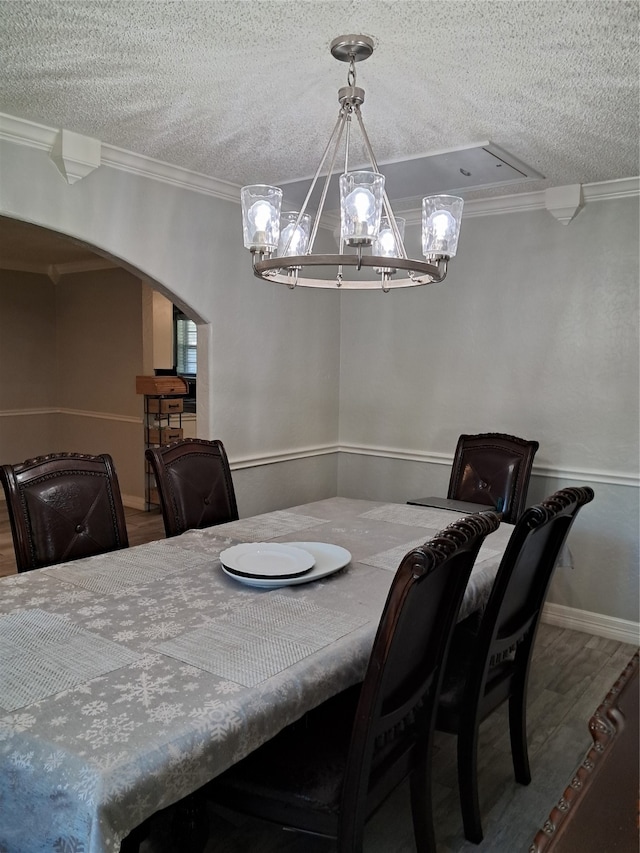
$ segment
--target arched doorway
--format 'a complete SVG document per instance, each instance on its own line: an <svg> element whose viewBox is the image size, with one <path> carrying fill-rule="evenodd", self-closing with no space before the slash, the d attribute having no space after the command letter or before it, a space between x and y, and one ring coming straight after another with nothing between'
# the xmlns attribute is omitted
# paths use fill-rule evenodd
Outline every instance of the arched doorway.
<svg viewBox="0 0 640 853"><path fill-rule="evenodd" d="M166 291L134 268L89 245L49 229L4 216L0 219L0 462L16 462L32 456L64 450L111 453L116 462L125 501L129 506L144 508L142 400L135 395L135 376L160 368L174 365L171 351L175 341L172 321L165 328L155 315L154 304L168 305L171 318L174 305ZM195 412L191 416L187 434L197 435Z"/></svg>

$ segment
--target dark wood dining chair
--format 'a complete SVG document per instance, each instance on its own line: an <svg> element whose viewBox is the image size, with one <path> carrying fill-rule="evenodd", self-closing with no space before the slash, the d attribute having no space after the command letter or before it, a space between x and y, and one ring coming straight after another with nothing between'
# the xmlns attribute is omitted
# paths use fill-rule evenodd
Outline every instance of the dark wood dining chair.
<svg viewBox="0 0 640 853"><path fill-rule="evenodd" d="M540 504L528 508L517 522L500 564L486 608L481 616L473 615L459 623L454 631L439 702L436 725L439 730L457 734L458 779L465 836L470 842L481 843L483 835L479 802L477 766L479 724L508 700L511 750L516 781L527 786L531 780L527 745L526 722L527 686L532 653L543 605L560 551L580 509L594 498L593 490L589 486L558 491Z"/></svg>
<svg viewBox="0 0 640 853"><path fill-rule="evenodd" d="M402 780L409 777L416 848L421 853L435 852L430 783L431 743L443 662L470 572L484 538L500 526L497 514L490 512L457 520L428 543L405 554L394 577L376 635L364 681L322 704L208 785L205 790L217 804L294 829L336 838L338 853L360 853L365 822Z"/></svg>
<svg viewBox="0 0 640 853"><path fill-rule="evenodd" d="M538 442L500 433L485 433L473 435L460 434L454 457L447 498L456 500L487 505L500 512L505 522L515 523L525 508L528 488L534 457L539 447Z"/></svg>
<svg viewBox="0 0 640 853"><path fill-rule="evenodd" d="M124 511L116 471L110 454L88 455L76 453L58 453L36 457L15 465L5 464L0 469L0 478L5 492L18 572L26 571L128 547L128 539Z"/></svg>
<svg viewBox="0 0 640 853"><path fill-rule="evenodd" d="M234 487L226 451L221 441L186 438L158 447L146 449L145 456L153 471L159 495L160 505L167 537L179 535L189 529L199 529L239 519Z"/></svg>

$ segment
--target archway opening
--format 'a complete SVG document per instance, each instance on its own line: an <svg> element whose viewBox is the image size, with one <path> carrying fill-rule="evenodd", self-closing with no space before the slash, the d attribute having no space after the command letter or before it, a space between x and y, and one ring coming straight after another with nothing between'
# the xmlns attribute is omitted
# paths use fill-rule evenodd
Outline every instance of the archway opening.
<svg viewBox="0 0 640 853"><path fill-rule="evenodd" d="M102 250L55 231L6 216L0 216L0 463L15 463L31 457L64 450L91 453L109 452L114 457L125 504L141 510L145 505L144 467L143 400L135 391L135 376L175 366L175 340L174 311L195 326L197 316L162 284L152 280L141 271ZM195 369L185 435L196 435L198 426L195 409ZM154 322L153 302L168 304L170 321L166 332ZM192 348L187 366L198 363ZM169 355L158 360L162 348Z"/></svg>

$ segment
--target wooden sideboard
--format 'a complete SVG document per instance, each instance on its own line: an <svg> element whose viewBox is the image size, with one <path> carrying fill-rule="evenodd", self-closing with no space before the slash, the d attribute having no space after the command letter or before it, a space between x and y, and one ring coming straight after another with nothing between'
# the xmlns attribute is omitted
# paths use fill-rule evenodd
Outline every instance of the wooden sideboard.
<svg viewBox="0 0 640 853"><path fill-rule="evenodd" d="M639 654L636 652L588 723L593 744L559 801L542 828L537 834L528 853L638 853L639 843Z"/></svg>

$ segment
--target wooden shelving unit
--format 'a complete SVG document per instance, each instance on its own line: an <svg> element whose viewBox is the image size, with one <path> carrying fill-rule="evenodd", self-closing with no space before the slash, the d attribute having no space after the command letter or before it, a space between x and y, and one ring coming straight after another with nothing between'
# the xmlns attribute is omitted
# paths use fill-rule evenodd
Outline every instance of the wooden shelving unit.
<svg viewBox="0 0 640 853"><path fill-rule="evenodd" d="M184 404L183 396L188 390L188 385L178 376L137 376L136 381L136 392L144 395L144 444L145 448L163 445L183 438L182 417ZM153 472L145 458L145 507L147 511L160 505Z"/></svg>

